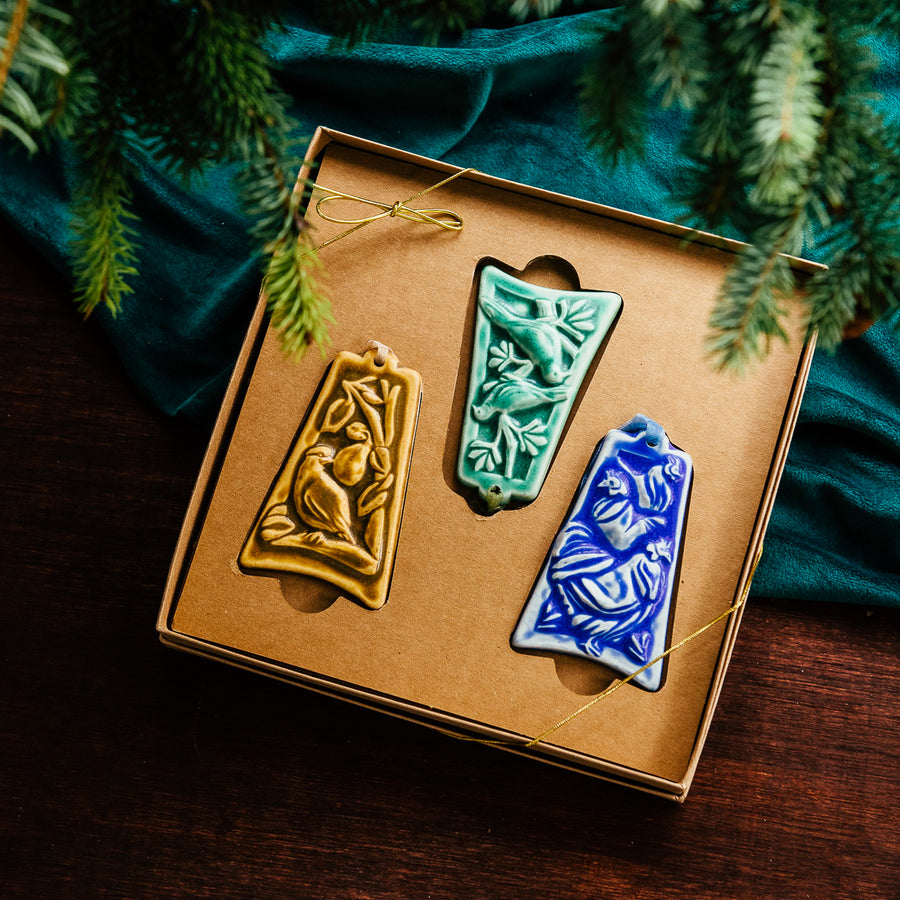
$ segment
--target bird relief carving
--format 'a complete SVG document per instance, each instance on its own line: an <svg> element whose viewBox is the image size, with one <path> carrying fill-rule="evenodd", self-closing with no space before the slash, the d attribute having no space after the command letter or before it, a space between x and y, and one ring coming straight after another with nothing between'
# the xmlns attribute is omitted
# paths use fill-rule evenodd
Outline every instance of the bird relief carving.
<svg viewBox="0 0 900 900"><path fill-rule="evenodd" d="M421 391L419 373L398 366L396 357L381 345L376 345L363 356L345 352L337 355L238 557L241 568L248 572L287 572L319 577L344 589L369 608L378 608L386 602L412 450Z"/></svg>
<svg viewBox="0 0 900 900"><path fill-rule="evenodd" d="M511 639L512 646L517 650L559 652L599 661L626 677L650 664L633 682L651 692L661 688L666 668L662 661L651 663L665 650L677 586L676 582L693 470L689 455L671 445L661 426L644 416L637 416L620 429L611 431L598 447L569 516L560 529Z"/></svg>
<svg viewBox="0 0 900 900"><path fill-rule="evenodd" d="M488 264L481 270L466 415L463 423L456 475L462 484L476 489L484 512L493 513L514 501L529 502L538 495L578 392L594 358L623 307L620 295L611 292L563 291L530 284Z"/></svg>

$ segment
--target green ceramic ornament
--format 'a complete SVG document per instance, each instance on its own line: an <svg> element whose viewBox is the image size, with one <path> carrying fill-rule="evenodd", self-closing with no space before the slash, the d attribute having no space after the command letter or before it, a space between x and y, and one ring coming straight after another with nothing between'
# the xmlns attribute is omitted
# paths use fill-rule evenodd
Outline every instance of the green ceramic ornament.
<svg viewBox="0 0 900 900"><path fill-rule="evenodd" d="M485 512L493 513L514 502L530 503L539 494L574 402L594 358L622 309L622 297L610 292L557 290L527 283L489 264L480 273L473 351L457 467L458 481L476 490Z"/></svg>

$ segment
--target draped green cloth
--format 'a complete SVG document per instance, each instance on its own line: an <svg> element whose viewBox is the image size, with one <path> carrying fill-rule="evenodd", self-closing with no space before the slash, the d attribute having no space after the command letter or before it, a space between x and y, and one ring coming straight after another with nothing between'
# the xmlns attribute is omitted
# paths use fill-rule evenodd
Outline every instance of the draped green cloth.
<svg viewBox="0 0 900 900"><path fill-rule="evenodd" d="M566 16L506 29L479 29L444 47L424 48L414 44L375 44L342 54L331 50L329 36L298 25L272 36L269 51L279 65L281 86L291 98L299 142L320 124L463 166L665 220L681 213L673 198L678 136L684 124L678 113L658 114L652 122L646 161L608 171L587 150L579 117L576 80L593 44L589 27L609 14L602 11ZM817 354L753 590L758 595L900 606L900 350L895 332L882 323L831 355ZM141 220L140 276L119 317L97 314L128 373L152 403L169 414L209 418L220 400L256 300L260 276L225 166L186 188L143 155L133 159L141 174L133 204ZM0 209L56 267L68 274L67 222L75 162L66 147L31 159L15 153L0 157ZM900 120L900 54L896 45L878 48L888 63L880 86L888 113Z"/></svg>

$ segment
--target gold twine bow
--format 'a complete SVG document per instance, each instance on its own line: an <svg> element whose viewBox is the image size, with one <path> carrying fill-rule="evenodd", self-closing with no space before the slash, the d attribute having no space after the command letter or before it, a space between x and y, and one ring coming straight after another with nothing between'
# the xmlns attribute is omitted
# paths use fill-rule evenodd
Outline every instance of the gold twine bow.
<svg viewBox="0 0 900 900"><path fill-rule="evenodd" d="M408 204L460 177L475 170L471 168L465 168L403 200L388 204L319 185L315 186L326 194L316 202L315 209L320 218L334 223L352 225L349 229L317 245L315 251L323 248L376 221L387 218L402 218L409 221L432 225L451 231L460 231L463 227L463 220L458 214L451 210L439 208L435 209L413 209ZM355 219L340 218L323 211L326 204L341 200L359 203L376 208L379 212Z"/></svg>
<svg viewBox="0 0 900 900"><path fill-rule="evenodd" d="M492 746L518 747L529 750L542 742L550 735L587 711L599 702L647 670L735 613L746 603L753 577L762 555L762 546L756 555L747 584L739 597L733 605L705 624L623 679L617 679L596 696L579 708L534 737L526 740L493 740L468 736L441 729L436 729L446 735L463 741Z"/></svg>

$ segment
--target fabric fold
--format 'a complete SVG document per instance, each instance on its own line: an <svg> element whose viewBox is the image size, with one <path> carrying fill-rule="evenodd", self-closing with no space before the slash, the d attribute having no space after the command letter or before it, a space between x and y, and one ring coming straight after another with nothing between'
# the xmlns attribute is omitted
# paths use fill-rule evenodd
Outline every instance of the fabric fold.
<svg viewBox="0 0 900 900"><path fill-rule="evenodd" d="M647 159L611 170L603 168L586 147L578 102L577 78L592 54L593 30L608 20L609 10L546 19L507 29L478 29L436 48L401 43L365 45L350 52L335 52L328 37L296 18L267 42L302 145L319 124L513 180L662 219L675 220L683 212L675 199L679 136L686 119L674 110L652 116ZM900 362L896 334L883 324L829 356L817 354L753 592L757 595L900 605L900 411ZM139 177L133 206L140 219L139 279L119 316L96 313L130 376L152 403L169 414L209 421L217 406L257 299L261 275L231 183L233 168L223 165L185 187L145 154L132 157ZM69 274L68 209L76 165L67 146L31 159L13 151L0 159L0 210L59 271ZM879 48L888 63L879 80L887 113L896 118L900 105L897 47Z"/></svg>

